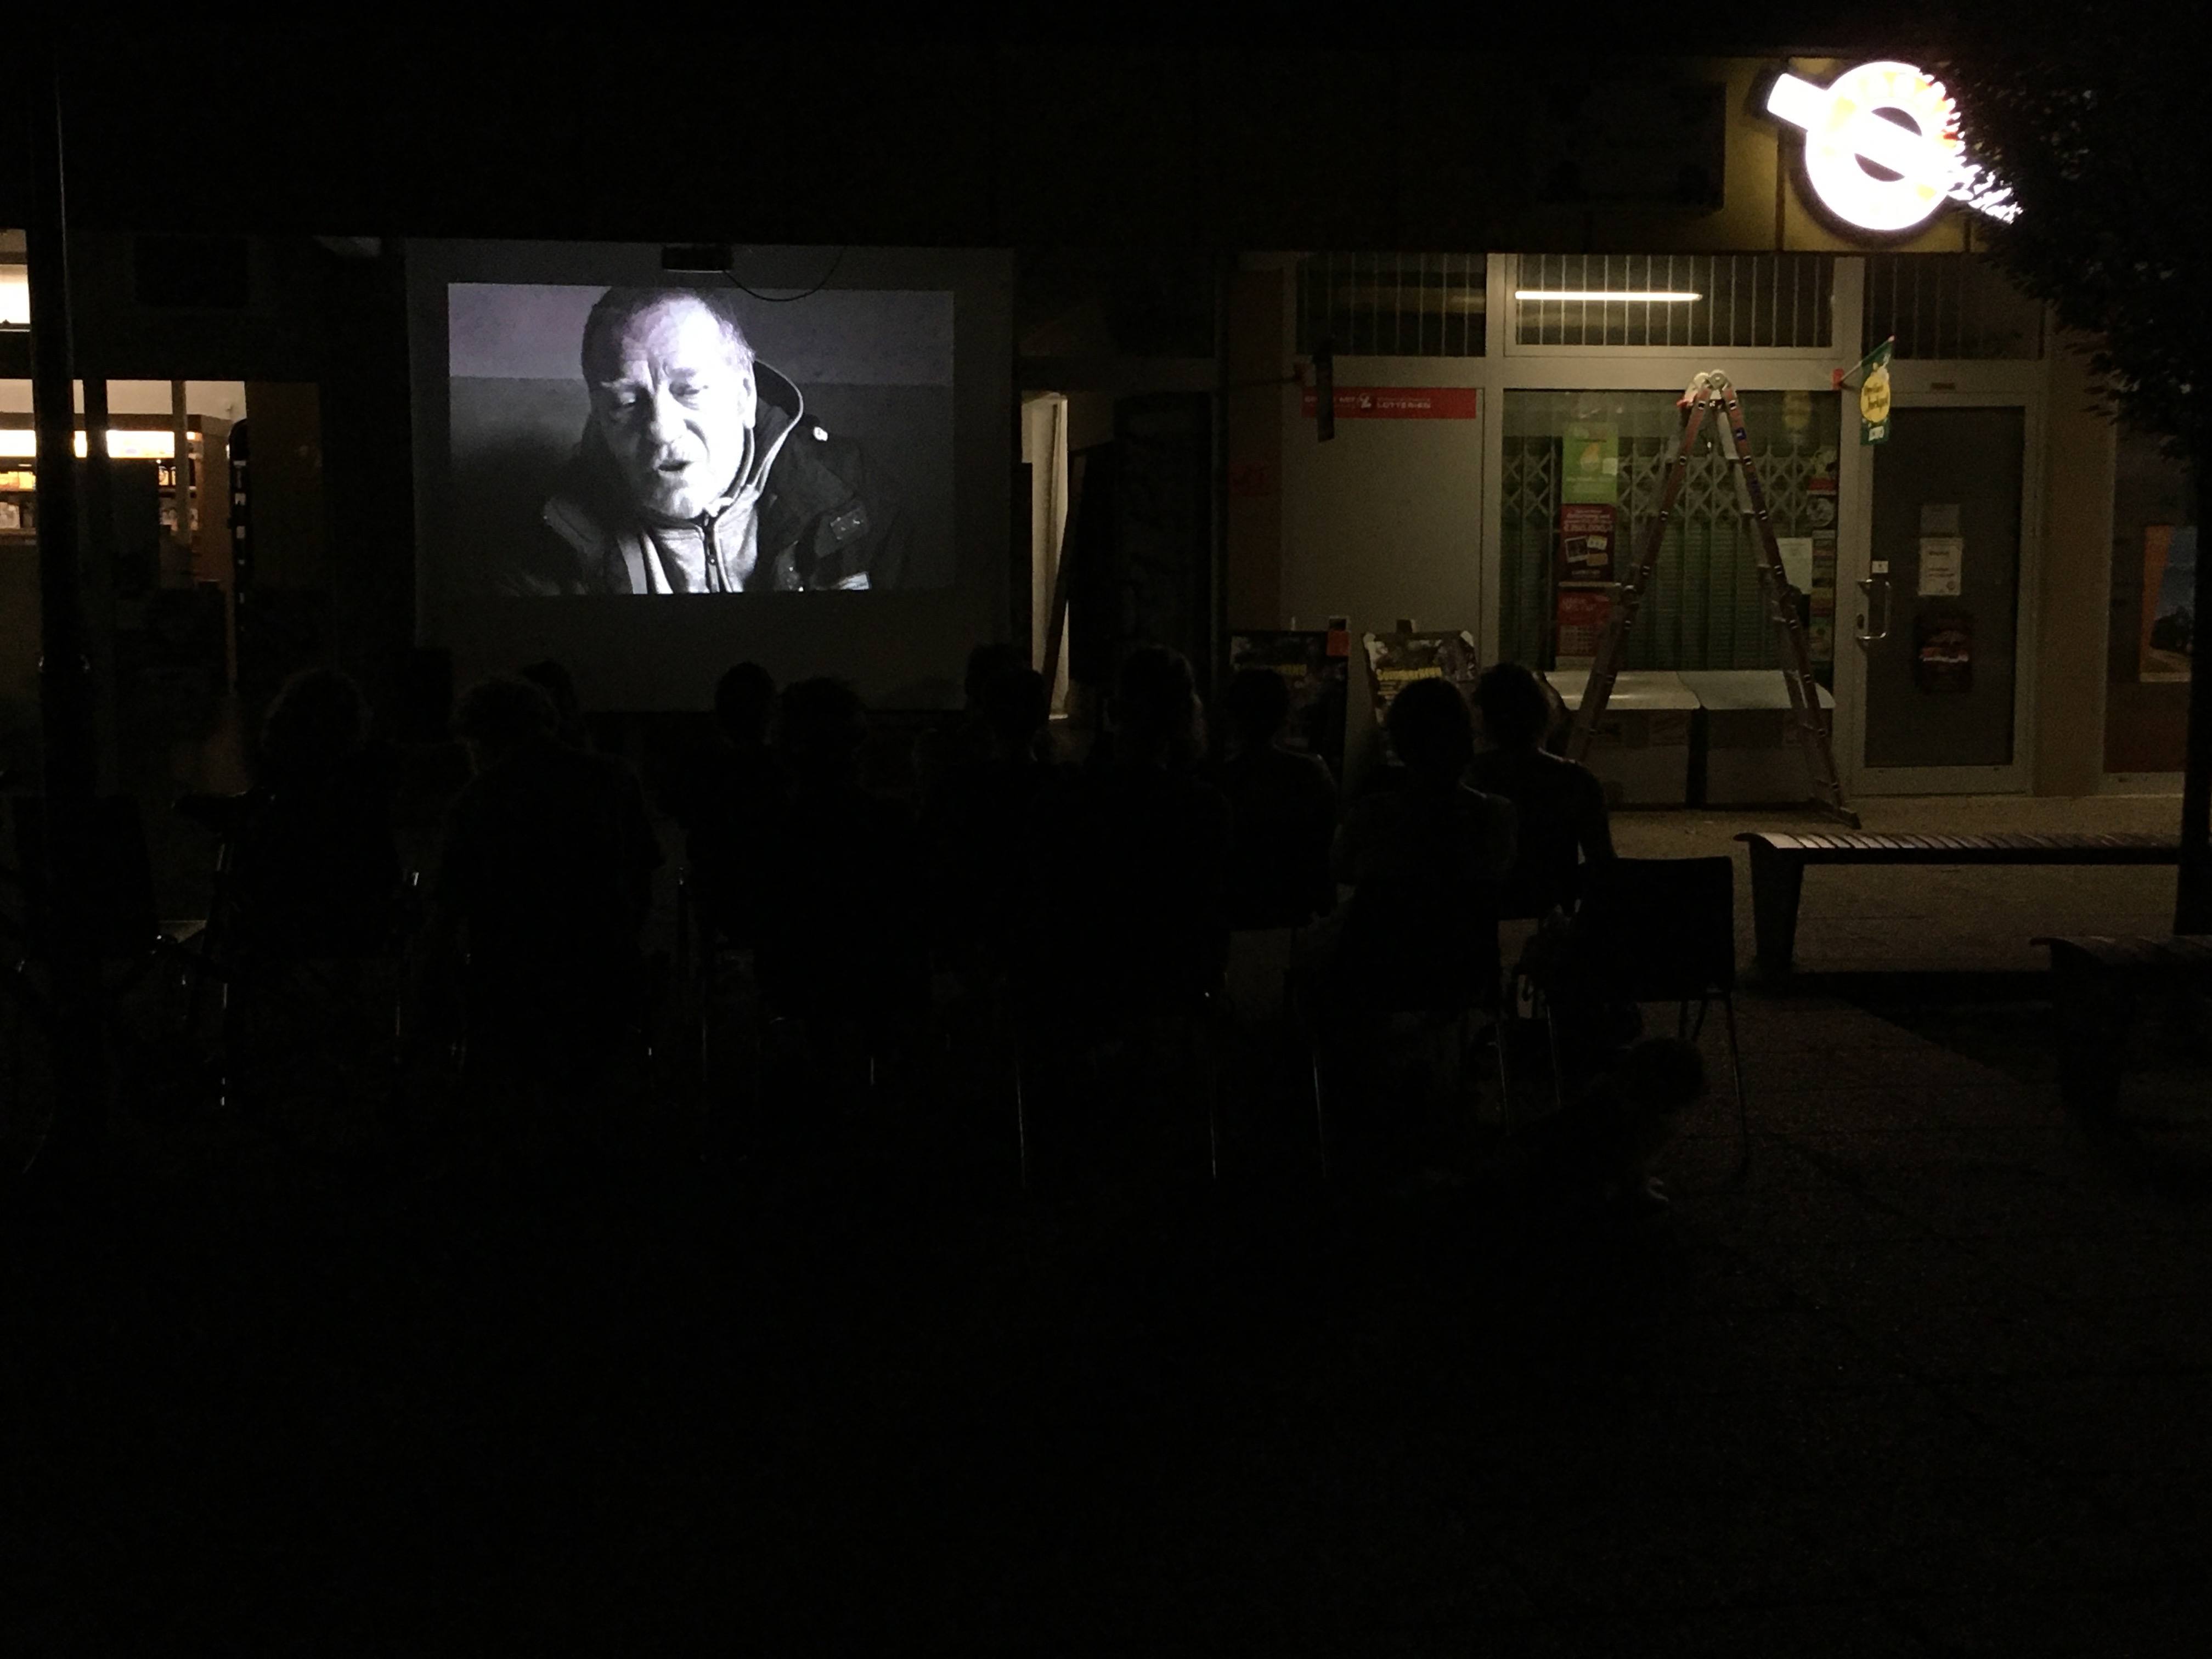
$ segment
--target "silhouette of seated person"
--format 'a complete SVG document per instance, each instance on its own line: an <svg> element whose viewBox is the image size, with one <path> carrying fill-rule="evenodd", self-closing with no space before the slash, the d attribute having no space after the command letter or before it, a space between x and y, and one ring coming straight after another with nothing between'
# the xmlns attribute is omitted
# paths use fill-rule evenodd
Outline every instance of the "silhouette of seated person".
<svg viewBox="0 0 2212 1659"><path fill-rule="evenodd" d="M1513 864L1515 818L1510 803L1462 782L1474 753L1473 719L1462 693L1449 680L1414 680L1392 700L1384 724L1402 771L1396 786L1363 796L1347 810L1331 852L1334 875L1353 891L1316 935L1313 994L1323 1018L1467 1007L1486 1000L1497 987L1498 885Z"/></svg>
<svg viewBox="0 0 2212 1659"><path fill-rule="evenodd" d="M549 658L527 664L517 671L519 677L538 686L550 698L556 714L555 735L562 744L577 750L590 750L592 746L581 714L580 699L572 674L563 664Z"/></svg>
<svg viewBox="0 0 2212 1659"><path fill-rule="evenodd" d="M373 953L391 942L396 924L399 863L391 823L392 770L368 745L369 708L355 683L336 670L317 668L295 676L283 686L264 720L255 787L244 797L193 814L226 823L230 839L231 941L243 962L266 964L305 958L356 957Z"/></svg>
<svg viewBox="0 0 2212 1659"><path fill-rule="evenodd" d="M1031 915L1029 875L1033 813L1060 770L1040 757L1048 750L1048 694L1042 674L1023 665L1000 667L979 690L976 711L988 744L984 755L951 765L937 775L925 805L924 826L933 858L933 934L948 964L963 972L988 974L1004 968L1012 942L1027 928Z"/></svg>
<svg viewBox="0 0 2212 1659"><path fill-rule="evenodd" d="M1501 915L1539 918L1558 907L1572 909L1583 889L1585 866L1610 861L1614 856L1602 786L1587 767L1546 751L1540 745L1553 712L1544 686L1531 671L1517 664L1500 664L1484 672L1475 690L1487 747L1477 755L1468 776L1476 787L1512 801L1518 817L1515 861L1506 880Z"/></svg>
<svg viewBox="0 0 2212 1659"><path fill-rule="evenodd" d="M987 642L975 647L969 653L963 680L963 706L927 728L915 743L914 773L926 799L941 775L954 769L988 759L993 751L992 730L985 705L991 684L1000 672L1025 665L1013 645L1002 642Z"/></svg>
<svg viewBox="0 0 2212 1659"><path fill-rule="evenodd" d="M904 804L872 793L860 781L860 757L869 732L866 708L852 687L841 680L815 678L788 686L781 699L776 741L791 786L769 817L762 846L756 967L764 1002L781 1013L811 1020L878 1024L912 1011L927 997L927 964L918 915L923 860L915 816Z"/></svg>
<svg viewBox="0 0 2212 1659"><path fill-rule="evenodd" d="M756 942L757 893L765 878L763 836L790 781L785 764L769 743L769 730L775 703L775 681L759 664L746 661L728 670L717 684L714 698L716 738L684 757L672 774L663 794L663 805L685 831L690 890L703 923L735 944L748 946Z"/></svg>
<svg viewBox="0 0 2212 1659"><path fill-rule="evenodd" d="M1336 781L1325 763L1314 756L1291 752L1279 744L1290 716L1290 691L1281 675L1267 669L1246 669L1234 676L1221 699L1228 723L1229 754L1216 773L1218 783L1231 810L1232 828L1225 901L1229 926L1240 929L1296 927L1328 912L1336 902L1336 884L1329 861L1337 806Z"/></svg>
<svg viewBox="0 0 2212 1659"><path fill-rule="evenodd" d="M436 884L434 947L449 951L465 942L470 1055L541 1073L565 1066L589 1068L611 1057L639 1012L639 934L651 906L651 875L662 859L636 779L620 761L574 749L559 740L556 708L540 687L517 677L497 677L470 689L457 706L455 727L470 750L476 774L451 809Z"/></svg>
<svg viewBox="0 0 2212 1659"><path fill-rule="evenodd" d="M1204 739L1192 670L1180 653L1152 646L1133 652L1121 669L1109 708L1111 730L1103 760L1087 765L1066 790L1047 797L1034 842L1044 957L1030 988L1041 991L1048 976L1060 1010L1079 1017L1091 1010L1175 1012L1220 987L1228 951L1224 887L1231 832L1230 805L1196 769Z"/></svg>

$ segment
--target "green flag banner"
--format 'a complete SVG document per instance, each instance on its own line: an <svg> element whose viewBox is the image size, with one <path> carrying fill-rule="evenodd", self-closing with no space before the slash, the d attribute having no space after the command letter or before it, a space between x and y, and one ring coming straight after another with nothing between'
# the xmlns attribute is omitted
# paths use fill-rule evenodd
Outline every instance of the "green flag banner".
<svg viewBox="0 0 2212 1659"><path fill-rule="evenodd" d="M1892 389L1889 366L1894 349L1894 337L1886 339L1850 370L1838 372L1832 377L1838 390L1855 376L1859 376L1858 398L1863 446L1887 442L1891 432Z"/></svg>

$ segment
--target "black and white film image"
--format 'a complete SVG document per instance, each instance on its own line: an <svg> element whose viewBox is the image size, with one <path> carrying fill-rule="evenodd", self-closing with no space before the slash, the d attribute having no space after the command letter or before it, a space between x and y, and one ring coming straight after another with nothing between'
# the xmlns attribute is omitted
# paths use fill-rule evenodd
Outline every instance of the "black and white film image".
<svg viewBox="0 0 2212 1659"><path fill-rule="evenodd" d="M448 287L453 530L467 588L511 596L863 592L941 587L953 580L953 295L933 290L830 290L787 301L756 297L730 285L617 287L459 283Z"/></svg>

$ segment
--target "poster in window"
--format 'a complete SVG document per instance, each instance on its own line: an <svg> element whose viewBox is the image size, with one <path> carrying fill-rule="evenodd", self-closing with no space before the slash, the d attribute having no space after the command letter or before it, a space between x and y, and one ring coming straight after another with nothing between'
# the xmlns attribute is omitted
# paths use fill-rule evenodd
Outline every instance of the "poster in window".
<svg viewBox="0 0 2212 1659"><path fill-rule="evenodd" d="M1560 500L1565 503L1615 506L1619 499L1619 443L1617 429L1611 422L1568 422L1562 435Z"/></svg>
<svg viewBox="0 0 2212 1659"><path fill-rule="evenodd" d="M1561 586L1557 597L1555 616L1554 663L1560 669L1589 668L1594 665L1602 637L1612 612L1615 590L1609 585L1575 587Z"/></svg>
<svg viewBox="0 0 2212 1659"><path fill-rule="evenodd" d="M2189 681L2193 660L2193 598L2197 537L2197 526L2154 524L2145 526L2143 594L2138 678L2147 683Z"/></svg>
<svg viewBox="0 0 2212 1659"><path fill-rule="evenodd" d="M1560 562L1558 580L1564 583L1611 581L1614 574L1615 507L1609 503L1564 501L1559 508Z"/></svg>
<svg viewBox="0 0 2212 1659"><path fill-rule="evenodd" d="M1806 516L1812 528L1817 531L1832 530L1838 523L1838 481L1832 474L1808 478L1807 482Z"/></svg>
<svg viewBox="0 0 2212 1659"><path fill-rule="evenodd" d="M1913 680L1919 691L1938 694L1960 694L1972 691L1973 619L1969 612L1934 612L1917 617L1914 629Z"/></svg>
<svg viewBox="0 0 2212 1659"><path fill-rule="evenodd" d="M1833 534L1813 537L1812 580L1809 591L1808 638L1811 659L1817 664L1832 664L1834 658L1834 621L1836 594L1837 543Z"/></svg>
<svg viewBox="0 0 2212 1659"><path fill-rule="evenodd" d="M1322 630L1267 630L1233 634L1230 639L1230 659L1232 672L1257 668L1273 672L1283 678L1290 696L1290 719L1279 742L1291 751L1319 756L1340 778L1342 775L1348 688L1348 655L1333 647L1343 636Z"/></svg>

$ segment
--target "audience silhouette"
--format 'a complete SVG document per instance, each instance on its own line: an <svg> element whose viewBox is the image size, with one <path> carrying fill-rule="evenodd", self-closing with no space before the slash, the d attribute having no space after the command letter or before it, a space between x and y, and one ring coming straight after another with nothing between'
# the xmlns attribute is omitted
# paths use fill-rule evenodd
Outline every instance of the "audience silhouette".
<svg viewBox="0 0 2212 1659"><path fill-rule="evenodd" d="M562 744L577 750L588 750L592 746L581 714L580 698L571 673L564 665L550 658L526 665L518 671L519 677L539 687L550 700L556 714L555 734Z"/></svg>
<svg viewBox="0 0 2212 1659"><path fill-rule="evenodd" d="M1519 664L1500 664L1485 672L1476 685L1476 699L1489 747L1476 756L1468 777L1475 787L1512 801L1518 818L1515 861L1504 881L1501 915L1516 917L1540 917L1556 908L1571 908L1582 891L1581 866L1609 860L1613 855L1603 789L1587 768L1545 751L1540 744L1552 715L1552 704L1536 675Z"/></svg>
<svg viewBox="0 0 2212 1659"><path fill-rule="evenodd" d="M231 945L246 963L363 955L387 943L394 927L400 865L391 826L392 769L368 744L369 708L355 682L336 670L322 668L297 674L283 686L264 718L256 787L216 816L228 820Z"/></svg>
<svg viewBox="0 0 2212 1659"><path fill-rule="evenodd" d="M705 926L751 957L766 1013L875 1038L926 1010L933 964L975 990L1011 989L1007 1006L1030 1036L1198 1012L1223 985L1230 928L1308 927L1295 980L1317 1054L1341 1076L1362 1077L1394 1015L1453 1016L1496 1006L1500 916L1552 916L1531 955L1579 1056L1563 1070L1596 1080L1565 1109L1519 1139L1516 1168L1531 1193L1582 1220L1650 1201L1644 1179L1678 1110L1703 1090L1694 1047L1634 1041L1633 1016L1595 979L1584 878L1613 856L1602 791L1590 773L1541 749L1551 707L1540 680L1516 665L1494 666L1476 686L1484 749L1466 696L1441 678L1405 685L1386 713L1391 763L1340 816L1335 777L1322 761L1283 747L1291 696L1273 671L1238 672L1221 692L1226 752L1210 773L1194 670L1176 652L1146 646L1126 657L1085 766L1054 760L1046 681L1005 646L972 653L963 709L915 746L920 810L863 783L870 714L852 685L833 678L803 680L782 692L757 663L734 665L715 687L715 735L671 768L660 804L684 830L689 884ZM636 778L623 762L590 750L568 672L550 660L471 688L454 713L474 773L449 809L426 955L458 981L471 1065L568 1088L599 1076L645 1012L641 939L661 855ZM322 669L295 677L267 714L254 790L207 816L228 833L231 909L240 960L282 961L372 952L396 936L398 878L388 774L368 744L369 709L351 680ZM1334 1115L1342 1133L1389 1160L1413 1148L1388 1099Z"/></svg>
<svg viewBox="0 0 2212 1659"><path fill-rule="evenodd" d="M690 890L702 921L733 943L749 945L756 941L757 896L768 872L763 849L767 826L790 782L787 766L768 741L777 696L774 679L758 663L744 662L730 668L717 684L714 699L716 737L678 762L663 792L662 805L684 830Z"/></svg>
<svg viewBox="0 0 2212 1659"><path fill-rule="evenodd" d="M1227 952L1224 884L1231 836L1230 805L1196 769L1204 739L1193 673L1188 660L1172 650L1150 646L1131 653L1120 672L1110 707L1111 739L1068 788L1045 797L1032 847L1052 1000L1066 1013L1103 1007L1180 1007L1219 987Z"/></svg>
<svg viewBox="0 0 2212 1659"><path fill-rule="evenodd" d="M1422 679L1406 686L1389 704L1385 727L1403 769L1399 787L1364 796L1346 811L1331 854L1335 877L1354 890L1316 942L1320 990L1325 1003L1346 1012L1455 1008L1480 1000L1497 985L1499 884L1513 864L1516 831L1511 803L1463 783L1474 751L1473 720L1459 687L1443 679Z"/></svg>
<svg viewBox="0 0 2212 1659"><path fill-rule="evenodd" d="M936 775L926 799L924 821L933 860L932 931L951 967L988 976L1007 966L1010 951L1029 927L1033 914L1029 872L1033 814L1062 772L1044 759L1049 713L1048 693L1042 675L1027 667L1005 665L979 687L975 714L986 742L985 753L947 766Z"/></svg>
<svg viewBox="0 0 2212 1659"><path fill-rule="evenodd" d="M639 995L639 934L651 905L651 875L662 859L636 779L619 761L573 749L560 740L556 705L539 686L519 677L496 677L472 687L459 702L455 726L470 750L477 774L453 805L434 890L437 940L448 949L465 942L467 1029L471 1058L557 1076L567 1067L589 1072L609 1058L635 1021Z"/></svg>
<svg viewBox="0 0 2212 1659"><path fill-rule="evenodd" d="M957 767L988 759L992 750L992 730L984 706L994 678L1004 671L1026 666L1021 655L1012 645L990 641L973 647L969 655L963 680L963 707L926 731L914 745L914 773L925 797L942 774Z"/></svg>
<svg viewBox="0 0 2212 1659"><path fill-rule="evenodd" d="M1325 763L1314 756L1290 752L1279 744L1291 713L1290 692L1281 675L1267 669L1246 669L1234 676L1221 699L1228 726L1229 751L1216 776L1231 810L1232 834L1225 905L1229 924L1236 929L1299 927L1333 908L1337 893L1328 854L1336 814L1336 781Z"/></svg>
<svg viewBox="0 0 2212 1659"><path fill-rule="evenodd" d="M776 743L792 783L766 820L761 848L757 962L761 994L777 1012L818 1021L878 1024L918 1005L926 992L926 959L918 915L922 860L915 818L906 805L870 792L860 782L860 756L870 731L866 708L851 685L834 678L814 678L790 685L781 699Z"/></svg>

